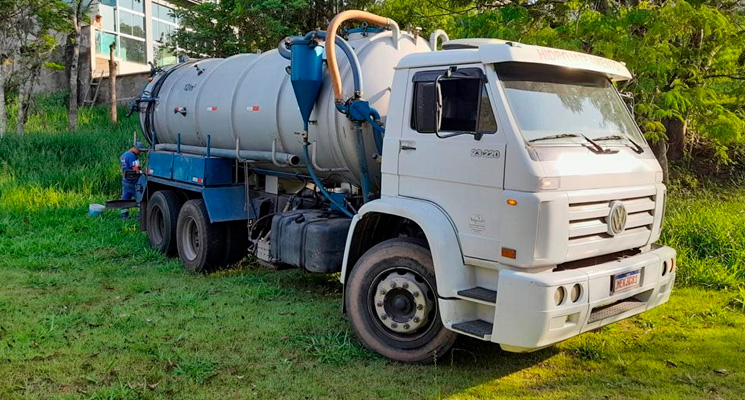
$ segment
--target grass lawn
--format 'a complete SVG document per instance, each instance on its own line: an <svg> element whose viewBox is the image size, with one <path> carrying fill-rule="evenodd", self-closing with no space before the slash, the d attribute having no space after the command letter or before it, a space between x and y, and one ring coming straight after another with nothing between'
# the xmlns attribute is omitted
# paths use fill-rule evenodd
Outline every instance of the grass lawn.
<svg viewBox="0 0 745 400"><path fill-rule="evenodd" d="M745 266L745 194L688 193L672 191L664 241L679 250L679 282L669 303L652 311L532 354L505 354L497 345L461 338L452 352L433 366L409 366L392 363L360 347L340 309L341 287L335 276L311 275L294 270L271 272L245 261L229 270L201 277L184 272L178 262L148 249L147 240L134 220L122 221L114 211L94 219L86 217L87 204L118 195L117 158L131 140L134 120L103 130L106 115L97 110L86 111L80 133L65 134L61 117L65 110L54 108L33 117L28 126L44 133L0 139L0 399L28 398L93 399L384 399L576 398L581 399L745 399Z"/></svg>

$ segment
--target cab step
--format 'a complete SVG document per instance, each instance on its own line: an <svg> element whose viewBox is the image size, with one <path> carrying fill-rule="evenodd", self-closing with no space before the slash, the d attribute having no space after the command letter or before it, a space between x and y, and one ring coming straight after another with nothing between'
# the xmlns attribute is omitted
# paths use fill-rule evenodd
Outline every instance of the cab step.
<svg viewBox="0 0 745 400"><path fill-rule="evenodd" d="M481 287L476 287L472 288L458 291L457 293L460 297L477 300L488 303L492 304L496 303L497 292L493 290L488 289Z"/></svg>
<svg viewBox="0 0 745 400"><path fill-rule="evenodd" d="M477 319L478 320L467 321L453 324L452 329L469 335L476 336L481 338L485 338L491 335L493 328L493 324L483 320Z"/></svg>

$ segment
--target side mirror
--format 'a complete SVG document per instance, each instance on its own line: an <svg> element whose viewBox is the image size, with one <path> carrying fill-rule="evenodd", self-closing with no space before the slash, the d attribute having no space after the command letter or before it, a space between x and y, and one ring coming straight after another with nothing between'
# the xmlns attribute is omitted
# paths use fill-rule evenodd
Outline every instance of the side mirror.
<svg viewBox="0 0 745 400"><path fill-rule="evenodd" d="M476 140L480 140L483 133L478 131L478 125L482 92L484 83L483 78L459 74L453 66L446 73L437 77L435 81L435 133L438 138L447 138L464 134L472 134ZM454 132L444 135L440 134L444 118L447 118L446 130ZM446 108L443 100L444 96L448 97L449 102Z"/></svg>
<svg viewBox="0 0 745 400"><path fill-rule="evenodd" d="M441 76L435 80L435 135L440 138L440 132L442 124L443 97L442 96L442 87L440 81Z"/></svg>
<svg viewBox="0 0 745 400"><path fill-rule="evenodd" d="M635 104L633 94L634 93L628 92L619 92L620 97L622 98L627 108L632 116L633 118L635 115L635 110L634 112Z"/></svg>

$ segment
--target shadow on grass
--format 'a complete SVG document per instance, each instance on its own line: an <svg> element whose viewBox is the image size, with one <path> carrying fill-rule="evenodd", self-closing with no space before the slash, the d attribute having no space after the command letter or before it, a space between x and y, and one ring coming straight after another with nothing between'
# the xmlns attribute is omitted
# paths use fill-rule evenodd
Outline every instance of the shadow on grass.
<svg viewBox="0 0 745 400"><path fill-rule="evenodd" d="M448 353L440 357L434 365L407 365L391 361L367 350L356 339L346 318L341 312L342 290L338 274L326 275L304 273L295 269L272 271L245 260L229 269L209 276L217 278L228 278L247 285L265 285L269 282L282 288L286 294L294 294L284 300L299 303L306 303L321 296L326 303L339 304L338 308L319 313L318 317L326 324L313 323L283 344L291 358L315 365L319 368L355 375L360 374L359 379L375 381L375 376L379 374L395 380L404 374L417 384L410 386L423 397L440 397L465 391L473 387L511 375L540 364L560 352L554 347L530 353L517 354L504 351L496 344L460 335ZM403 394L400 398L419 398ZM388 397L382 393L374 393L381 398Z"/></svg>

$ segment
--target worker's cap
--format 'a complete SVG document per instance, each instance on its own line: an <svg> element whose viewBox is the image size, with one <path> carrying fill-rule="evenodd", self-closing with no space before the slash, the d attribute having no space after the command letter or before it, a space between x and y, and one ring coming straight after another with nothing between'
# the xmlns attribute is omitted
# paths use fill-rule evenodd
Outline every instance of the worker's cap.
<svg viewBox="0 0 745 400"><path fill-rule="evenodd" d="M140 150L146 150L146 149L145 145L141 142L139 142L139 141L135 143L135 147Z"/></svg>

